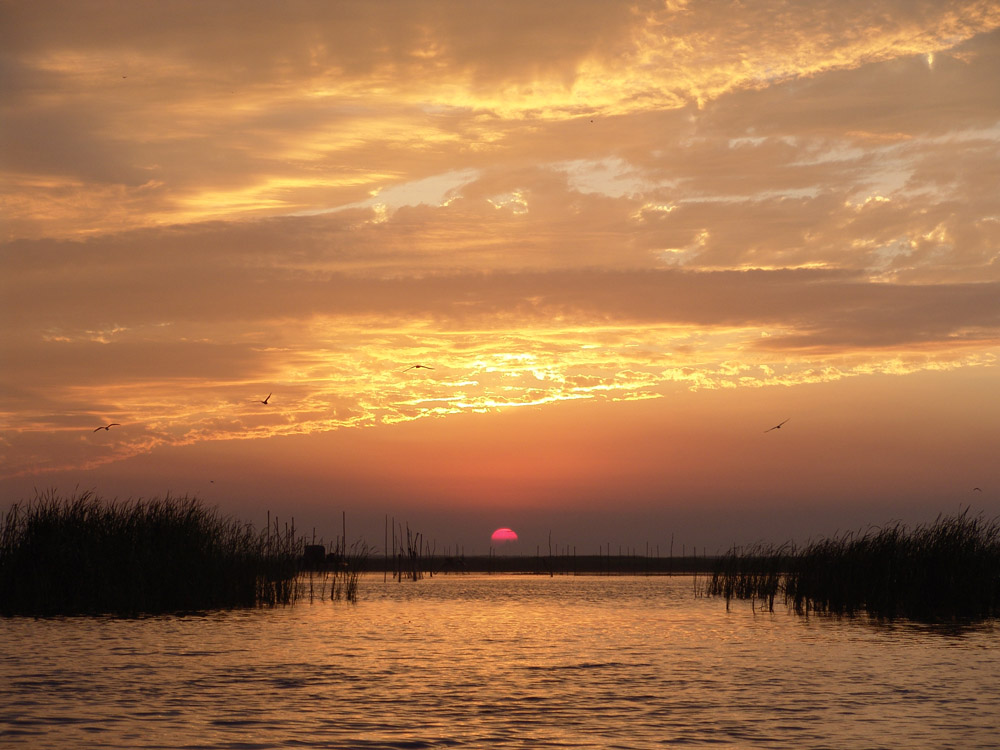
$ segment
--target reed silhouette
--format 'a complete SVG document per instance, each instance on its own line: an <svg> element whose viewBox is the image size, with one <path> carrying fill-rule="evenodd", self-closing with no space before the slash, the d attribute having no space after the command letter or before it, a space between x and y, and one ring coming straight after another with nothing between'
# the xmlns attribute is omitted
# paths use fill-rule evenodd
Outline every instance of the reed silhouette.
<svg viewBox="0 0 1000 750"><path fill-rule="evenodd" d="M705 592L731 600L735 598L764 602L771 611L779 594L787 606L804 615L811 612L850 616L865 614L878 619L908 619L927 622L963 620L981 620L1000 616L1000 520L969 516L968 510L954 516L939 516L935 522L910 529L899 523L845 534L813 542L800 550L789 544L778 546L760 545L746 549L735 547L718 560Z"/></svg>
<svg viewBox="0 0 1000 750"><path fill-rule="evenodd" d="M417 581L423 578L426 573L433 576L433 568L428 564L434 557L434 552L421 533L413 531L406 525L404 537L402 522L398 527L399 534L397 538L395 521L393 518L393 577L400 582L405 580Z"/></svg>
<svg viewBox="0 0 1000 750"><path fill-rule="evenodd" d="M64 499L51 492L12 506L5 514L0 529L0 614L41 616L87 614L135 615L289 603L295 597L295 584L302 544L295 539L294 524L281 532L277 520L261 531L203 506L198 499L185 497L129 501L105 501L90 491Z"/></svg>
<svg viewBox="0 0 1000 750"><path fill-rule="evenodd" d="M357 603L359 581L368 568L368 562L372 551L364 540L355 541L349 548L343 538L339 538L330 551L323 545L306 545L302 564L306 577L305 584L310 602L316 599L345 600L352 603Z"/></svg>

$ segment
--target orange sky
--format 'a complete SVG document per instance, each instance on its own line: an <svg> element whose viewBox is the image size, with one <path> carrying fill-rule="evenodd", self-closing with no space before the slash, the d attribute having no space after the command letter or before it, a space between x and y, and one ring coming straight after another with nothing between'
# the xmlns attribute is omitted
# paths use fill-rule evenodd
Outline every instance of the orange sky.
<svg viewBox="0 0 1000 750"><path fill-rule="evenodd" d="M527 549L553 536L578 546L668 544L671 534L712 550L735 541L798 538L895 519L916 522L969 505L995 516L1000 510L1000 9L992 2L697 3L693 2L319 3L293 2L0 2L0 486L5 504L44 488L93 488L108 497L192 493L254 521L268 508L332 535L344 509L361 532L379 534L387 512L446 542L484 549L494 527L514 527Z"/></svg>

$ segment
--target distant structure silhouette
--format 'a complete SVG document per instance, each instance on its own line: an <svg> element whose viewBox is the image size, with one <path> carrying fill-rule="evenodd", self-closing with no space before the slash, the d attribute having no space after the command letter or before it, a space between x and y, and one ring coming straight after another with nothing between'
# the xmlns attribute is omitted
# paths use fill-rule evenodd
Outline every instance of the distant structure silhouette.
<svg viewBox="0 0 1000 750"><path fill-rule="evenodd" d="M420 364L416 364L404 369L403 372L405 372L411 369L433 369L435 368Z"/></svg>
<svg viewBox="0 0 1000 750"><path fill-rule="evenodd" d="M263 400L260 403L267 405L270 398L273 394L269 392L269 395Z"/></svg>
<svg viewBox="0 0 1000 750"><path fill-rule="evenodd" d="M92 431L95 432L102 430L109 431L111 427L116 426L122 426L118 423L110 423L106 426L98 427Z"/></svg>
<svg viewBox="0 0 1000 750"><path fill-rule="evenodd" d="M791 418L789 418L774 426L764 431L764 434L773 430L780 429L782 425L786 423Z"/></svg>

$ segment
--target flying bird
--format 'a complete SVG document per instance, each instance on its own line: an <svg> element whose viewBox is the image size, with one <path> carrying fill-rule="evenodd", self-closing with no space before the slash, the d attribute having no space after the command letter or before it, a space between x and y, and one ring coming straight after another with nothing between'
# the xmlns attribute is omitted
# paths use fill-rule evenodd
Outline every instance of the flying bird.
<svg viewBox="0 0 1000 750"><path fill-rule="evenodd" d="M103 429L104 430L109 431L111 427L116 426L122 426L118 423L109 423L111 424L94 429L93 432L95 432L99 431Z"/></svg>
<svg viewBox="0 0 1000 750"><path fill-rule="evenodd" d="M975 487L974 486L973 491L978 491L982 492L981 488L979 487Z"/></svg>
<svg viewBox="0 0 1000 750"><path fill-rule="evenodd" d="M420 364L416 364L404 369L403 373L411 369L435 369L432 367L427 366Z"/></svg>
<svg viewBox="0 0 1000 750"><path fill-rule="evenodd" d="M268 402L272 394L273 393L269 393L269 394L265 399L260 402L261 403L268 406Z"/></svg>
<svg viewBox="0 0 1000 750"><path fill-rule="evenodd" d="M789 418L774 426L764 431L765 433L769 432L773 430L780 429L782 425L786 423L791 418Z"/></svg>

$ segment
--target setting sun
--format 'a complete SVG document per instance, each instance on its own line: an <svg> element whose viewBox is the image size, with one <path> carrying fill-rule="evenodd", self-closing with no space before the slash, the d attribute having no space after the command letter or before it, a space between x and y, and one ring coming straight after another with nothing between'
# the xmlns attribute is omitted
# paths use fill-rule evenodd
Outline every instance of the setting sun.
<svg viewBox="0 0 1000 750"><path fill-rule="evenodd" d="M517 534L512 530L508 528L498 528L491 534L491 541L494 543L507 543L516 542L518 538Z"/></svg>

